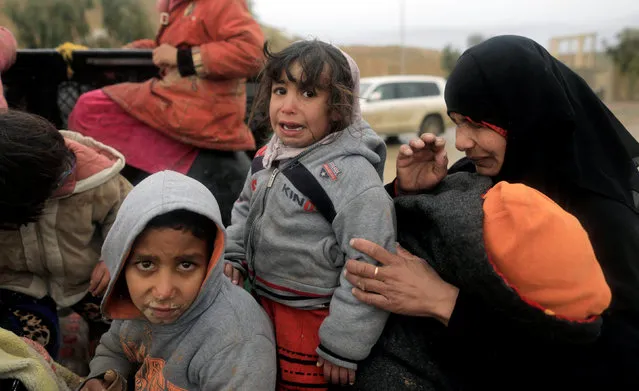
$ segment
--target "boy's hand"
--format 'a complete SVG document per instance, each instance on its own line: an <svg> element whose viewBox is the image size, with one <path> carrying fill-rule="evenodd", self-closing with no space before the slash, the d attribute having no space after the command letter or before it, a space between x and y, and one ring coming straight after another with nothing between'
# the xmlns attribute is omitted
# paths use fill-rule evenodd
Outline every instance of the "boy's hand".
<svg viewBox="0 0 639 391"><path fill-rule="evenodd" d="M318 367L323 367L324 371L324 377L329 383L336 384L344 385L348 384L353 385L355 381L355 370L341 367L326 360L321 357L319 357L317 364Z"/></svg>
<svg viewBox="0 0 639 391"><path fill-rule="evenodd" d="M244 282L244 278L240 270L234 268L231 264L227 263L224 268L224 274L231 279L232 283L239 286L242 286Z"/></svg>
<svg viewBox="0 0 639 391"><path fill-rule="evenodd" d="M109 283L110 279L110 274L107 267L104 262L105 261L100 261L95 267L92 273L89 288L89 292L94 296L102 296L106 289Z"/></svg>
<svg viewBox="0 0 639 391"><path fill-rule="evenodd" d="M122 377L116 372L112 370L108 370L104 375L103 380L96 378L92 379L86 382L80 391L125 391L125 385Z"/></svg>

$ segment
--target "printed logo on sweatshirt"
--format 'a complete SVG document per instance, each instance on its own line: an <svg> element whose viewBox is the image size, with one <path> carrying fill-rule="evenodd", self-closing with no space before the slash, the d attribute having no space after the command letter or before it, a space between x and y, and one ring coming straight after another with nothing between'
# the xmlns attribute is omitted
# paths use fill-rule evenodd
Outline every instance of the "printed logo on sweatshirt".
<svg viewBox="0 0 639 391"><path fill-rule="evenodd" d="M140 369L136 374L135 385L135 389L141 391L188 391L173 384L165 378L163 370L166 364L165 360L158 358L152 358L147 356L144 361Z"/></svg>
<svg viewBox="0 0 639 391"><path fill-rule="evenodd" d="M331 161L322 165L322 168L320 172L320 177L325 178L329 178L333 181L336 181L341 172L335 164L335 163Z"/></svg>
<svg viewBox="0 0 639 391"><path fill-rule="evenodd" d="M287 198L301 207L308 212L317 212L315 205L308 199L303 196L298 194L294 189L286 184L283 184L282 191Z"/></svg>

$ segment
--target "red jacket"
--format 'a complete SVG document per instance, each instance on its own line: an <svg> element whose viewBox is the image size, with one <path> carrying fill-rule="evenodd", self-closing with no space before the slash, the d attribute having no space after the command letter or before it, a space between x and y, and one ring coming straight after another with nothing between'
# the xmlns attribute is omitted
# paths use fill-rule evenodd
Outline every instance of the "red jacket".
<svg viewBox="0 0 639 391"><path fill-rule="evenodd" d="M249 150L255 148L255 141L244 121L246 110L245 78L257 74L262 64L262 49L264 37L259 25L251 16L244 0L195 0L179 3L170 13L168 24L160 29L155 41L149 40L136 41L129 47L152 48L162 44L167 44L179 48L192 47L192 56L197 74L192 76L181 77L177 69L170 70L161 78L154 78L142 83L123 83L104 88L105 93L131 115L152 127L181 142L202 148L221 150Z"/></svg>

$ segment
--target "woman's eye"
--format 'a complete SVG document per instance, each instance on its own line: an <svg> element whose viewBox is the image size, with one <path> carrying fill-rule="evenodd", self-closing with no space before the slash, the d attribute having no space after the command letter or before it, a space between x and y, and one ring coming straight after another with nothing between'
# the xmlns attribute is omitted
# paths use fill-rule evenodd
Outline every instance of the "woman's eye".
<svg viewBox="0 0 639 391"><path fill-rule="evenodd" d="M141 261L136 263L136 266L139 270L144 271L149 271L153 269L154 266L152 261Z"/></svg>
<svg viewBox="0 0 639 391"><path fill-rule="evenodd" d="M287 92L286 91L283 87L277 87L273 89L272 94L277 95L283 95Z"/></svg>
<svg viewBox="0 0 639 391"><path fill-rule="evenodd" d="M305 98L311 98L317 95L315 93L314 91L306 90L307 91L303 91L302 94Z"/></svg>

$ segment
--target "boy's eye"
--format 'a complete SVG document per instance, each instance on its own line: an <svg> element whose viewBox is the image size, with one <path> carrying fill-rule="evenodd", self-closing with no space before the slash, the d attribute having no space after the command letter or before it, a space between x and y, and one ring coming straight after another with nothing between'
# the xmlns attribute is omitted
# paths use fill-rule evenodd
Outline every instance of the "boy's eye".
<svg viewBox="0 0 639 391"><path fill-rule="evenodd" d="M283 95L287 92L286 91L283 87L275 87L272 92L272 94L277 95Z"/></svg>
<svg viewBox="0 0 639 391"><path fill-rule="evenodd" d="M193 270L196 266L194 263L190 262L181 262L178 267L179 270L184 271L189 271Z"/></svg>
<svg viewBox="0 0 639 391"><path fill-rule="evenodd" d="M154 266L153 262L149 261L140 261L136 263L136 267L141 271L149 271L153 270Z"/></svg>
<svg viewBox="0 0 639 391"><path fill-rule="evenodd" d="M306 98L311 98L315 96L317 96L316 95L315 91L310 90L306 90L302 92L302 95Z"/></svg>

